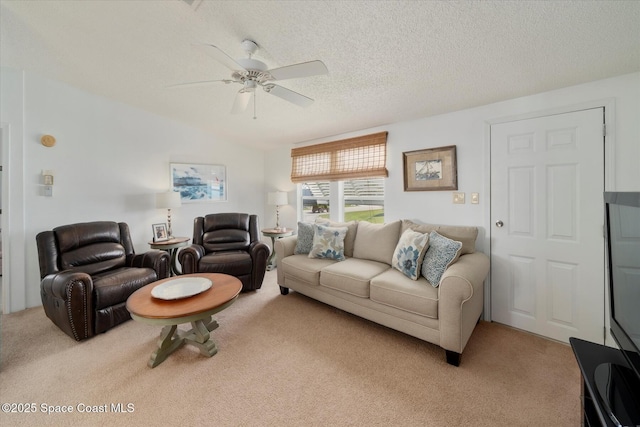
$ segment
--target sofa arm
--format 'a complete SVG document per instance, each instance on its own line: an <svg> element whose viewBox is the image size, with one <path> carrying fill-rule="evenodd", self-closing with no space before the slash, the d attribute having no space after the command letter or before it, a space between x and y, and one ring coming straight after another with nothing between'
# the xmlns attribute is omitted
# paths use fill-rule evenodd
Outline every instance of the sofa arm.
<svg viewBox="0 0 640 427"><path fill-rule="evenodd" d="M274 248L276 255L276 266L282 266L282 259L289 256L293 255L297 242L297 235L285 237L276 240L274 244ZM284 273L283 268L277 268L277 281L280 286L284 286Z"/></svg>
<svg viewBox="0 0 640 427"><path fill-rule="evenodd" d="M157 280L160 280L169 277L170 273L170 256L166 251L158 250L150 250L142 254L137 254L132 257L130 264L131 267L144 268L149 268L154 270L157 276Z"/></svg>
<svg viewBox="0 0 640 427"><path fill-rule="evenodd" d="M265 268L266 270L266 261L270 254L270 249L268 245L261 241L254 241L249 248L249 252L254 263L264 258Z"/></svg>
<svg viewBox="0 0 640 427"><path fill-rule="evenodd" d="M253 290L260 289L266 272L267 264L267 260L270 254L269 246L260 241L254 241L249 248L249 252L252 259L252 263L251 282Z"/></svg>
<svg viewBox="0 0 640 427"><path fill-rule="evenodd" d="M181 267L182 274L191 274L199 272L197 269L199 261L205 254L205 250L203 246L197 244L193 244L189 246L182 249L178 254L178 259L180 263Z"/></svg>
<svg viewBox="0 0 640 427"><path fill-rule="evenodd" d="M41 298L46 315L63 331L73 338L78 341L94 336L94 330L93 283L91 277L86 273L68 270L61 272L45 276L41 282Z"/></svg>
<svg viewBox="0 0 640 427"><path fill-rule="evenodd" d="M475 252L461 256L458 261L449 267L443 274L439 287L439 293L438 314L440 322L440 345L446 350L458 353L462 352L478 321L483 309L484 299L484 281L489 271L490 260L484 253Z"/></svg>
<svg viewBox="0 0 640 427"><path fill-rule="evenodd" d="M293 255L297 242L297 234L292 236L285 237L276 240L274 245L277 258L281 259L285 257Z"/></svg>

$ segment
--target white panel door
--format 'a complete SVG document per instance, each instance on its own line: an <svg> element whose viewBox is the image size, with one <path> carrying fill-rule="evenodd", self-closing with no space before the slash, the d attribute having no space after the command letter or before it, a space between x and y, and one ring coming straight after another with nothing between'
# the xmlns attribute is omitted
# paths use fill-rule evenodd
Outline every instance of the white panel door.
<svg viewBox="0 0 640 427"><path fill-rule="evenodd" d="M603 108L592 109L499 124L491 126L491 320L565 342L572 336L602 343L604 330L605 256L603 229L604 153Z"/></svg>

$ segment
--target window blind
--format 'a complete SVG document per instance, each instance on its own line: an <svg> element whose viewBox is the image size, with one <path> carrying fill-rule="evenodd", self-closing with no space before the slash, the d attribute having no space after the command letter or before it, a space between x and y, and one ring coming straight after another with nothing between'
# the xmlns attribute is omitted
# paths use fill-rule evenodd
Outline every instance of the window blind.
<svg viewBox="0 0 640 427"><path fill-rule="evenodd" d="M373 134L325 143L291 149L292 165L291 180L295 183L319 181L334 181L368 177L388 177L386 166L386 149L387 131Z"/></svg>

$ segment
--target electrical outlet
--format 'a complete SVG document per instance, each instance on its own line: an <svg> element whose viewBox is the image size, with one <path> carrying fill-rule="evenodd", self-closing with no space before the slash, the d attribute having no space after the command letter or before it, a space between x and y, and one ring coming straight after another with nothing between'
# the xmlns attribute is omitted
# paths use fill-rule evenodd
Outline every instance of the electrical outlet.
<svg viewBox="0 0 640 427"><path fill-rule="evenodd" d="M456 204L464 204L465 202L465 193L461 192L454 192L453 195L453 203Z"/></svg>
<svg viewBox="0 0 640 427"><path fill-rule="evenodd" d="M474 204L479 204L479 193L471 193L471 203Z"/></svg>

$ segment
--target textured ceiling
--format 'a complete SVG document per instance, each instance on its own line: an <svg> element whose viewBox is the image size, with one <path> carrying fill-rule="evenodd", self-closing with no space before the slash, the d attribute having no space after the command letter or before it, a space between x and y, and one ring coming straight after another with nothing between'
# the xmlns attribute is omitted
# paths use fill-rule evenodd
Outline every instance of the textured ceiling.
<svg viewBox="0 0 640 427"><path fill-rule="evenodd" d="M463 109L640 70L640 1L215 1L187 0L71 1L1 0L1 65L29 70L91 92L208 130L224 140L267 148ZM196 43L215 44L234 58L244 57L240 42L247 37L262 46L255 56L272 68L318 59L327 65L330 74L286 81L279 84L316 100L314 104L304 109L258 90L256 120L252 119L252 108L240 115L229 114L239 85L217 85L169 90L166 86L186 82L229 78L230 71L192 46Z"/></svg>

